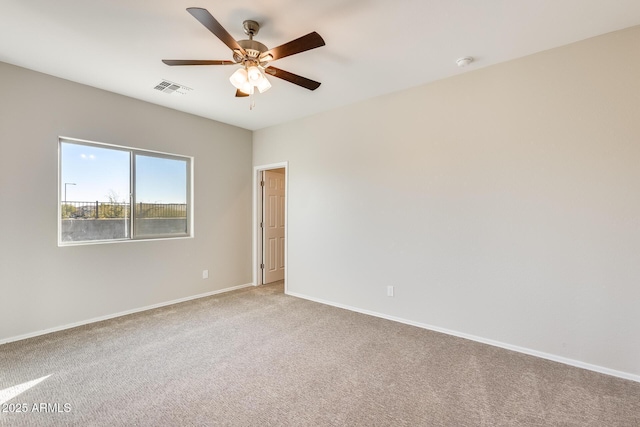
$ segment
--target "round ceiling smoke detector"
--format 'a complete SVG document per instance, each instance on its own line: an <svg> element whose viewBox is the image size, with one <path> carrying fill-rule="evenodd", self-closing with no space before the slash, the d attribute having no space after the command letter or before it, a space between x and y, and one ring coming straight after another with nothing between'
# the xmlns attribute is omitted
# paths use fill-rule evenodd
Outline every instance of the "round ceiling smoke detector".
<svg viewBox="0 0 640 427"><path fill-rule="evenodd" d="M465 67L472 63L474 59L471 57L463 57L456 60L456 65L457 63L458 67Z"/></svg>

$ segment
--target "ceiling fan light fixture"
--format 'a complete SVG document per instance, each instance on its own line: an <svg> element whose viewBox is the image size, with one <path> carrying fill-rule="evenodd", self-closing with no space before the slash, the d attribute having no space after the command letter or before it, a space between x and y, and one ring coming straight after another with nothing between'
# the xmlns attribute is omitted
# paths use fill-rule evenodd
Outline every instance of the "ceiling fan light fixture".
<svg viewBox="0 0 640 427"><path fill-rule="evenodd" d="M261 81L264 77L262 73L258 67L253 65L247 68L247 74L248 80L254 84L256 84Z"/></svg>
<svg viewBox="0 0 640 427"><path fill-rule="evenodd" d="M258 89L260 93L264 93L266 91L271 88L271 84L267 78L265 77L267 76L262 75L262 79L258 82L256 86Z"/></svg>
<svg viewBox="0 0 640 427"><path fill-rule="evenodd" d="M240 68L233 73L229 80L235 88L246 94L251 95L255 92L256 87L261 94L271 88L271 84L261 70L256 66L252 66Z"/></svg>
<svg viewBox="0 0 640 427"><path fill-rule="evenodd" d="M252 95L254 92L254 85L247 81L239 88L238 88L240 91L249 95Z"/></svg>
<svg viewBox="0 0 640 427"><path fill-rule="evenodd" d="M248 79L247 70L244 68L239 68L233 73L229 79L233 86L242 91L244 86L248 83Z"/></svg>

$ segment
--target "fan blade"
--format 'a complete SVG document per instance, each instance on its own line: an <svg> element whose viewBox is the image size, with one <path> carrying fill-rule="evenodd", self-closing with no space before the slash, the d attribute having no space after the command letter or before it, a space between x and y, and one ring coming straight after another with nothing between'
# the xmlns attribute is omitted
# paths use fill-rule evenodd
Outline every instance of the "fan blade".
<svg viewBox="0 0 640 427"><path fill-rule="evenodd" d="M215 35L232 50L239 50L244 55L246 52L237 42L221 25L206 9L191 7L186 10L195 18Z"/></svg>
<svg viewBox="0 0 640 427"><path fill-rule="evenodd" d="M317 32L313 32L306 35L265 52L260 55L260 60L270 61L282 58L326 45L321 36Z"/></svg>
<svg viewBox="0 0 640 427"><path fill-rule="evenodd" d="M163 63L170 66L194 65L232 65L236 64L235 62L226 60L162 60Z"/></svg>
<svg viewBox="0 0 640 427"><path fill-rule="evenodd" d="M321 83L309 79L274 67L270 66L265 68L265 72L272 76L277 77L292 83L313 91L319 87Z"/></svg>
<svg viewBox="0 0 640 427"><path fill-rule="evenodd" d="M250 95L243 92L238 89L236 91L235 97L247 97Z"/></svg>

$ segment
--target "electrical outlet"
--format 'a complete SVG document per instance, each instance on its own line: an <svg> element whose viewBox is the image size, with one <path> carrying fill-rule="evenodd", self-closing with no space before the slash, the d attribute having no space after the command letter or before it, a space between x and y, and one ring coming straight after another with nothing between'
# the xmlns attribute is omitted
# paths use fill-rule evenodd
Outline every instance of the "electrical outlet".
<svg viewBox="0 0 640 427"><path fill-rule="evenodd" d="M202 273L202 278L204 279L208 279L209 275L209 271L207 270L203 270Z"/></svg>
<svg viewBox="0 0 640 427"><path fill-rule="evenodd" d="M394 286L387 286L387 296L389 297L393 297L394 295Z"/></svg>

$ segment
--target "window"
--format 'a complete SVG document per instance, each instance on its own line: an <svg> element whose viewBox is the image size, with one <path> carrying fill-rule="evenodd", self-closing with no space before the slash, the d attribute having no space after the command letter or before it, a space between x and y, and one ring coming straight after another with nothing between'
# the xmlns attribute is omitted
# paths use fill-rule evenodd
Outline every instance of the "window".
<svg viewBox="0 0 640 427"><path fill-rule="evenodd" d="M60 138L59 147L59 241L61 245L82 243L191 236L192 209L191 204L192 158L188 157L64 138Z"/></svg>

